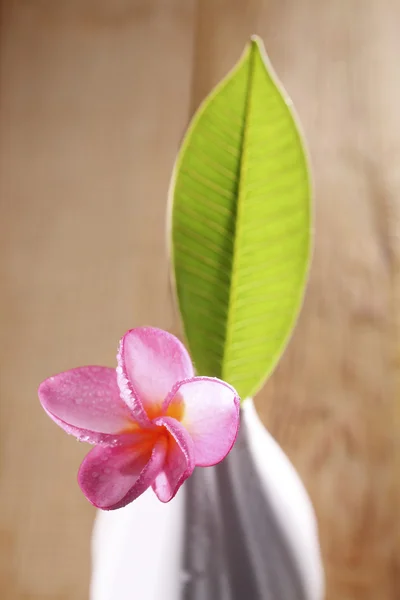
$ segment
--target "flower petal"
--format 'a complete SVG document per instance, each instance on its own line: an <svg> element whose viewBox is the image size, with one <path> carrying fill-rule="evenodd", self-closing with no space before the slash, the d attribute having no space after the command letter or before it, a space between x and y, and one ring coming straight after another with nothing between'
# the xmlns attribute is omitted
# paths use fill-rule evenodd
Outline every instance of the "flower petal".
<svg viewBox="0 0 400 600"><path fill-rule="evenodd" d="M149 327L130 329L121 340L118 358L118 369L119 379L122 396L134 413L137 419L143 419L143 407L150 419L158 415L163 401L177 381L193 377L193 367L189 356L183 344L174 336L166 331Z"/></svg>
<svg viewBox="0 0 400 600"><path fill-rule="evenodd" d="M165 427L169 433L167 456L163 467L161 471L157 476L153 484L153 489L160 501L165 502L169 502L175 495L182 484L192 473L195 465L194 460L194 452L193 443L189 435L178 421L171 417L160 417L154 420L157 425Z"/></svg>
<svg viewBox="0 0 400 600"><path fill-rule="evenodd" d="M168 406L181 402L183 403L183 414L181 422L188 432L194 443L195 459L196 466L211 466L221 461L230 451L236 439L239 425L239 414L240 400L235 390L228 384L218 379L206 377L196 377L189 380L177 383L163 404L163 409L167 410Z"/></svg>
<svg viewBox="0 0 400 600"><path fill-rule="evenodd" d="M136 428L131 413L120 397L115 370L107 367L90 366L73 369L59 374L49 378L40 385L38 392L39 398L44 409L51 418L68 433L83 441L106 444L117 443L116 434Z"/></svg>
<svg viewBox="0 0 400 600"><path fill-rule="evenodd" d="M160 436L152 448L148 437L144 433L143 444L138 443L132 446L106 447L97 446L90 451L81 464L78 475L78 482L84 494L91 503L98 508L105 510L112 510L124 507L144 492L152 483L162 468L166 457L167 447L167 441L166 436Z"/></svg>

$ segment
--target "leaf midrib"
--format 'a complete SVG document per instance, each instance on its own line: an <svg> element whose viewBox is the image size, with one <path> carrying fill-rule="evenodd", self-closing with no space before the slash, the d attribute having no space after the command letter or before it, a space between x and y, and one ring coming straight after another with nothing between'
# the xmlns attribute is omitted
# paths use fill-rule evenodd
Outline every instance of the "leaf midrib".
<svg viewBox="0 0 400 600"><path fill-rule="evenodd" d="M245 103L244 118L244 125L241 143L241 148L238 171L238 185L236 206L234 238L231 269L231 283L228 303L225 338L225 344L221 367L221 377L225 380L226 360L226 356L229 351L233 329L231 321L236 301L237 275L238 271L237 266L238 249L240 236L240 228L241 216L243 208L243 193L244 179L243 174L244 170L246 147L246 143L248 132L248 118L250 113L250 109L252 90L252 84L257 43L253 39L250 43L249 54L247 58L249 63L248 68L248 74Z"/></svg>

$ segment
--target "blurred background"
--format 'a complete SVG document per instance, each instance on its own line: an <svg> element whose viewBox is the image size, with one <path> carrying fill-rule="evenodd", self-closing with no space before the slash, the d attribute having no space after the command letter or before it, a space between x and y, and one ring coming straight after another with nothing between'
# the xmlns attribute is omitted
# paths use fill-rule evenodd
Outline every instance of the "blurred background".
<svg viewBox="0 0 400 600"><path fill-rule="evenodd" d="M328 600L398 600L400 596L400 546L399 529L400 469L398 377L399 366L398 305L399 296L400 130L399 92L400 2L393 0L5 0L1 1L0 90L1 281L0 524L0 591L5 600L85 600L88 596L91 527L95 513L76 485L76 471L87 449L55 427L40 408L36 392L39 382L53 373L83 364L114 365L118 338L130 327L149 324L177 332L179 326L170 295L165 236L165 215L168 184L178 146L194 108L238 58L250 34L258 33L263 39L272 62L296 106L308 140L314 169L316 197L316 237L313 267L305 304L295 335L279 367L256 400L264 421L299 470L316 508L326 573Z"/></svg>

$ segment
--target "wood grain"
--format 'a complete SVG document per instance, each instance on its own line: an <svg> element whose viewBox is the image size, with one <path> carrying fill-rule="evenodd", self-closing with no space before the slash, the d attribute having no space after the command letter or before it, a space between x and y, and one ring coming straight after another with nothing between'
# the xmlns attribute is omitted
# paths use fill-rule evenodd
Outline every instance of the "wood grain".
<svg viewBox="0 0 400 600"><path fill-rule="evenodd" d="M83 600L88 598L90 533L95 510L84 500L75 481L77 468L88 448L67 437L49 421L39 407L36 392L39 381L53 373L81 364L114 364L119 336L129 327L146 323L171 329L173 316L170 300L165 245L165 209L168 184L175 155L188 118L192 60L193 4L190 0L129 2L76 0L72 2L30 1L3 2L1 54L1 197L3 217L1 221L1 363L0 596L8 600Z"/></svg>
<svg viewBox="0 0 400 600"><path fill-rule="evenodd" d="M399 473L398 358L398 298L400 182L397 165L400 148L398 99L400 82L396 58L400 49L398 29L400 6L396 1L320 0L253 1L246 3L217 0L204 0L197 23L197 44L195 55L200 66L193 104L197 104L230 66L251 33L258 33L265 41L269 56L298 110L308 140L314 169L316 205L316 233L314 259L305 305L294 336L276 372L257 399L264 421L294 462L300 472L313 499L319 520L322 549L326 568L328 600L396 600L400 594L399 551ZM213 56L212 67L201 58Z"/></svg>

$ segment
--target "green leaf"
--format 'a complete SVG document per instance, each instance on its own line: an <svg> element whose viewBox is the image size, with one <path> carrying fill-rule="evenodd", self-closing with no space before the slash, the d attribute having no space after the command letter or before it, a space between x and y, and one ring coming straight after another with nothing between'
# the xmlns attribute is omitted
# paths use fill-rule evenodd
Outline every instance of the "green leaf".
<svg viewBox="0 0 400 600"><path fill-rule="evenodd" d="M304 148L288 99L278 86L263 52L262 42L253 37L239 63L202 104L192 120L178 156L171 187L172 212L171 217L171 249L177 295L188 345L198 374L218 377L232 384L243 398L254 395L280 358L292 330L301 305L309 264L311 231L310 182Z"/></svg>

